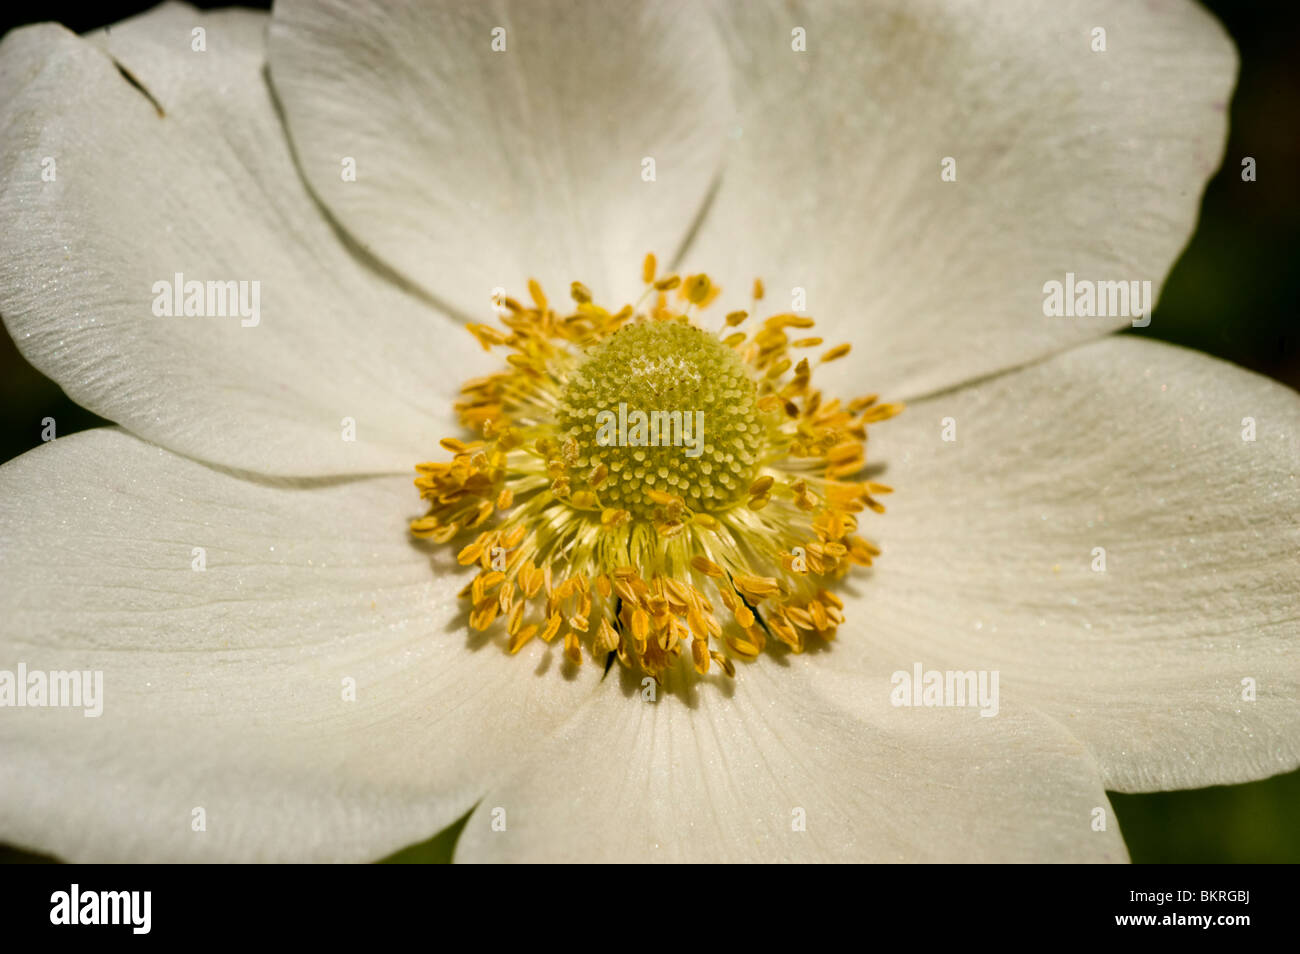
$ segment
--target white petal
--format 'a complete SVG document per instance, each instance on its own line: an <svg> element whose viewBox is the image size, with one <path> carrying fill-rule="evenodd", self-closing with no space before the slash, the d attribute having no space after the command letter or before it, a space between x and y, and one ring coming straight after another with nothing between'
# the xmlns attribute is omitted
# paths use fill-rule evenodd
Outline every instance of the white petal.
<svg viewBox="0 0 1300 954"><path fill-rule="evenodd" d="M464 576L408 539L404 521L418 510L415 491L404 477L291 485L240 480L176 456L115 430L96 430L60 439L0 468L0 574L4 581L0 629L0 670L102 670L103 715L89 719L78 709L7 708L0 712L0 839L78 861L271 860L370 860L429 836L461 815L544 734L576 709L598 675L590 665L568 679L558 649L530 646L511 659L495 641L470 637L455 598ZM193 812L202 808L207 831L192 831ZM344 701L345 679L355 680L356 701ZM206 570L195 571L196 548L203 548Z"/></svg>
<svg viewBox="0 0 1300 954"><path fill-rule="evenodd" d="M1045 318L1043 285L1073 272L1080 280L1150 280L1154 296L1195 225L1201 189L1220 164L1236 60L1223 28L1197 4L1004 0L992 4L903 0L764 4L735 0L720 7L735 66L740 115L722 186L687 260L745 298L754 276L765 278L772 310L797 308L794 289L802 289L821 334L855 343L854 360L831 366L822 383L860 386L893 398L930 393L1049 354L1129 323L1127 318ZM1107 30L1107 52L1090 49L1095 27ZM957 180L941 181L943 159L956 159ZM795 28L805 29L807 51L791 50Z"/></svg>
<svg viewBox="0 0 1300 954"><path fill-rule="evenodd" d="M1194 352L1129 337L1108 339L983 383L920 402L871 432L871 455L895 490L884 516L870 516L863 529L884 549L870 575L852 586L858 597L844 610L852 622L820 660L840 670L865 674L885 650L884 672L923 663L927 669L999 670L1004 699L1040 707L1089 744L1104 771L1108 789L1135 791L1240 783L1300 766L1300 395L1273 382ZM1247 678L1257 685L1257 701L1243 699ZM945 422L954 424L956 441L943 441ZM1243 440L1250 418L1257 439Z"/></svg>
<svg viewBox="0 0 1300 954"><path fill-rule="evenodd" d="M539 278L552 300L567 299L569 282L583 280L604 303L620 304L639 293L640 260L650 250L666 262L679 248L718 170L724 141L721 121L732 113L723 51L706 16L687 3L614 4L592 0L501 0L470 4L293 0L276 4L271 31L271 72L304 173L328 208L363 244L421 286L470 317L484 313L495 287L521 296L528 276ZM342 181L339 164L344 156L356 159L356 182ZM654 182L643 179L646 159L654 161Z"/></svg>
<svg viewBox="0 0 1300 954"><path fill-rule="evenodd" d="M1084 747L1053 723L1031 713L1005 711L992 719L968 710L895 708L887 702L888 688L843 706L812 690L803 660L785 670L768 660L740 668L735 686L703 685L688 697L664 694L647 703L633 677L604 687L507 783L489 792L469 820L458 844L457 861L651 861L674 862L865 861L1123 861L1128 859L1095 768ZM1106 831L1091 830L1095 808L1107 818Z"/></svg>
<svg viewBox="0 0 1300 954"><path fill-rule="evenodd" d="M50 24L16 30L0 44L0 240L0 312L23 354L85 406L174 451L242 469L287 475L403 471L435 444L450 422L448 370L476 348L462 329L383 277L347 250L297 175L263 72L264 15L243 12L204 14L171 4L115 27L92 43ZM196 282L260 282L259 324L240 317L156 317L154 283L172 283L177 272ZM113 58L159 103L165 116L119 72ZM191 50L191 28L206 29L206 53ZM354 419L356 441L343 440L343 418Z"/></svg>

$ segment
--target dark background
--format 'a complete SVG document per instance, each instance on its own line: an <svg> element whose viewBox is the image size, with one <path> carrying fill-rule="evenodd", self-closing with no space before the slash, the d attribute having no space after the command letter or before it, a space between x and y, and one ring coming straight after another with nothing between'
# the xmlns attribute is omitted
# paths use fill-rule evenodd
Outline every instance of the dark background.
<svg viewBox="0 0 1300 954"><path fill-rule="evenodd" d="M1300 391L1300 299L1295 286L1300 252L1300 134L1295 120L1300 109L1300 5L1292 0L1206 0L1205 5L1221 19L1238 47L1241 65L1223 168L1209 184L1197 231L1171 273L1148 328L1125 331L1196 348L1277 379ZM1111 794L1115 810L1134 862L1300 862L1300 771L1245 785L1139 795ZM0 334L0 398L5 414L0 429L0 462L39 445L42 418L56 418L60 435L108 423L71 402L56 385L26 363L6 334ZM7 9L0 17L0 34L25 21L58 20L79 33L116 22L152 4L107 3L91 5L51 2L35 10ZM446 860L457 832L450 831L392 857L396 861ZM0 846L0 862L48 860ZM1248 155L1257 161L1257 182L1241 181L1241 160ZM197 3L204 8L225 4Z"/></svg>

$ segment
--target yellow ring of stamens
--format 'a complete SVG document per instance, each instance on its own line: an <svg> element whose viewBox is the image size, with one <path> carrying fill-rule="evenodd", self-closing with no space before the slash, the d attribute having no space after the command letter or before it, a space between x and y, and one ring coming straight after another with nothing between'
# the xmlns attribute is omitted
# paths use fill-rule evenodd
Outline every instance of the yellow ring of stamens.
<svg viewBox="0 0 1300 954"><path fill-rule="evenodd" d="M506 298L503 331L483 324L469 327L485 349L508 347L507 370L465 383L456 409L463 425L481 439L442 441L453 460L418 464L416 485L431 509L410 524L413 535L444 544L466 531L485 527L457 553L461 565L479 565L478 575L460 594L470 600L470 626L481 631L503 618L512 654L537 635L547 642L559 639L570 662L614 653L623 664L660 678L686 652L701 675L714 664L733 676L732 658L755 658L771 637L798 653L809 635L833 639L844 605L828 588L854 564L869 565L880 550L857 534L857 513L884 510L876 498L891 488L853 478L865 465L866 427L901 412L900 404L879 404L874 394L843 404L811 388L811 363L790 358L790 349L819 346L820 337L789 338L788 330L812 328L812 319L791 312L768 317L752 335L737 329L749 320L747 311L730 312L716 337L689 323L690 312L710 306L721 290L705 275L656 277L655 258L647 255L642 274L652 306L641 314L630 304L614 314L595 304L585 285L572 283L573 312L560 316L535 281L529 283L532 308ZM625 404L645 412L699 413L707 428L675 443L638 444L620 428L620 441L611 443L596 417ZM822 363L848 354L847 343L823 352ZM754 305L763 297L762 282L754 282ZM720 620L714 601L728 611Z"/></svg>

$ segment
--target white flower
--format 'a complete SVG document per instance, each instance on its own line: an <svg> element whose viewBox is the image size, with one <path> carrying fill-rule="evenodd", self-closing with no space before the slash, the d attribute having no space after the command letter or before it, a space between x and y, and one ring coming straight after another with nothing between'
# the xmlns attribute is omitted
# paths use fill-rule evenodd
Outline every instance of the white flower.
<svg viewBox="0 0 1300 954"><path fill-rule="evenodd" d="M1125 860L1105 793L1244 782L1300 765L1297 617L1300 398L1275 383L1189 351L1110 333L1130 319L1044 318L1042 285L1065 277L1160 282L1194 226L1199 193L1221 159L1235 56L1219 25L1192 3L671 3L376 4L282 2L271 16L169 5L85 39L52 24L19 29L0 43L0 312L23 353L79 402L121 426L61 438L0 468L0 669L104 671L103 716L39 708L0 708L0 839L79 860L370 860L428 836L475 807L456 852L460 859ZM849 618L832 649L747 663L733 684L647 702L592 664L562 675L555 648L533 641L513 660L465 627L456 562L410 541L411 467L457 426L450 410L459 381L491 366L457 322L482 319L495 289L585 281L603 301L627 299L646 250L674 251L733 290L761 274L775 297L799 288L831 338L856 345L821 384L830 392L877 390L910 406L870 440L898 493L871 528L885 555L842 590ZM926 669L1000 672L999 714L891 705L890 673ZM155 317L152 287L174 277L261 283L261 320ZM1108 50L1092 50L1094 27L1108 30Z"/></svg>

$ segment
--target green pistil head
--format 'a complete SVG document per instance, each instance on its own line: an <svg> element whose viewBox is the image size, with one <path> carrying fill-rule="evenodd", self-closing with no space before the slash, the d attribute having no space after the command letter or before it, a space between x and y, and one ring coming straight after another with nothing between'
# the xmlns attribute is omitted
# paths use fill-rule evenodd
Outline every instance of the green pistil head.
<svg viewBox="0 0 1300 954"><path fill-rule="evenodd" d="M735 352L709 333L679 321L639 321L626 326L591 350L564 388L559 416L561 438L574 437L579 449L577 472L585 473L604 465L609 474L597 490L603 507L627 510L634 519L649 519L659 505L649 495L654 491L677 495L694 511L717 512L745 500L764 449L766 428L759 411L756 384Z"/></svg>

